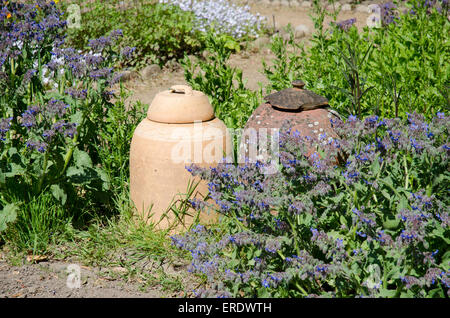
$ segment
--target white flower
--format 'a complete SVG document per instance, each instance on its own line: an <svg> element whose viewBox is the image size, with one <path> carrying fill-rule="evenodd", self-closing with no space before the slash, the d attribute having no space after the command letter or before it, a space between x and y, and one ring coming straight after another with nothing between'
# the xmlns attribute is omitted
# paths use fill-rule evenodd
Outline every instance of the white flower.
<svg viewBox="0 0 450 318"><path fill-rule="evenodd" d="M158 2L173 5L180 7L184 11L188 11L193 12L197 20L196 30L204 31L214 26L216 33L225 33L233 36L239 38L245 35L257 36L257 33L260 29L265 19L258 14L254 15L248 10L250 10L249 6L239 7L224 0L203 1L191 0L161 0Z"/></svg>

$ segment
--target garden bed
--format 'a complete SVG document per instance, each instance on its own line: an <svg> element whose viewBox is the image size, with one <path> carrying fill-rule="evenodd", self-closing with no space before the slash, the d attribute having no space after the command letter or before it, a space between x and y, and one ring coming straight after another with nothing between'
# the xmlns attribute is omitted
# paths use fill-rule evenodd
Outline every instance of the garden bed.
<svg viewBox="0 0 450 318"><path fill-rule="evenodd" d="M128 146L126 142L121 141L113 161L107 161L108 148L95 159L98 166L108 166L111 179L110 187L117 189L113 202L96 201L91 195L99 189L99 184L79 183L89 201L82 209L71 207L77 217L74 221L56 228L59 233L50 239L38 249L34 249L32 241L26 241L17 251L10 242L21 235L16 230L7 233L0 259L0 297L195 297L194 290L215 286L205 275L196 276L187 271L190 260L196 261L194 256L175 248L166 235L155 234L152 229L131 226L126 188L128 180L127 171L117 167L128 160L122 156ZM287 6L280 3L276 5L254 0L251 4L251 12L264 14L272 24L274 14L277 33L262 34L259 39L241 43L241 50L230 50L226 64L242 71L242 78L246 80L244 89L233 88L232 92L252 96L247 100L261 101L256 93L260 83L269 91L286 87L291 79L286 76L303 76L317 93L326 94L335 106L345 113L353 105L355 111L357 103L352 104L343 94L332 92L330 83L340 76L341 84L345 83L338 67L321 83L313 82L314 72L303 73L296 69L281 69L282 57L292 53L301 55L301 50L294 44L304 40L306 47L314 46L316 38L312 35L315 21L309 17L310 9L306 6ZM117 114L109 113L106 122L111 123L117 120L126 123L123 112L138 107L128 130L123 131L130 139L134 126L139 122L147 106L134 103L138 101L149 104L156 93L175 84L193 84L206 91L207 83L186 77L189 64L181 60L164 64L166 60L153 60L149 54L150 61L136 66L131 80L121 82L134 94L113 100L121 105ZM289 288L278 294L275 287L279 276L274 275L248 285L241 281L236 284L236 295L290 297ZM435 297L447 297L445 272L449 266L444 264L447 243L436 237L431 247L425 250L431 255L440 245L437 260L441 270L441 290L436 287L431 295ZM81 265L82 285L80 289L67 288L67 267L71 264ZM356 28L361 31L369 14L355 8L351 11L343 11L337 18L338 22L356 17ZM236 121L225 122L230 126L243 126L252 109L246 109L237 116L228 108L217 110L220 117L234 117ZM193 66L208 71L206 66L214 52L204 53L192 52L188 59ZM86 162L83 156L78 156L79 162L73 166L78 169L85 167L91 178L97 167ZM369 95L361 96L363 110L369 112L376 97ZM115 136L105 126L105 135L108 139L103 145L114 145ZM399 107L401 117L406 118L406 104L397 104L388 98L383 105L389 102ZM392 285L381 297L400 296L401 290L394 294ZM432 111L428 109L427 118L433 118L443 107L436 106ZM53 194L61 203L65 193L53 188ZM448 65L442 69L443 83L448 82ZM319 66L321 54L315 52L317 58L307 62ZM156 62L159 66L144 74L142 70ZM323 63L331 67L332 55L328 54ZM275 37L284 40L285 52L276 42ZM295 26L305 25L309 31L297 32ZM422 96L426 102L434 100L430 92ZM292 34L282 28L289 23L294 27ZM290 66L300 62L291 57L288 61ZM259 251L244 251L258 258ZM385 114L393 117L394 112L386 107ZM88 146L85 151L90 154L97 152ZM311 291L327 293L322 290L311 286ZM329 16L325 21L326 28L333 19ZM402 273L404 283L409 286L408 278ZM202 295L217 296L211 290ZM239 87L239 78L234 76L233 80ZM392 89L394 100L399 92ZM431 76L433 81L441 83L438 78ZM423 268L415 275L423 275ZM241 259L250 261L245 254ZM256 107L257 103L253 102L249 107ZM113 88L117 90L121 87L116 84ZM449 182L446 176L441 182ZM442 212L448 214L448 206ZM231 70L224 67L225 74ZM397 284L401 279L392 279ZM377 86L381 90L388 86ZM276 266L268 270L275 272ZM426 296L416 291L418 296ZM331 287L326 283L325 290ZM436 96L440 96L436 87ZM307 292L299 296L308 296ZM411 293L401 297L415 295ZM448 53L448 48L441 51Z"/></svg>

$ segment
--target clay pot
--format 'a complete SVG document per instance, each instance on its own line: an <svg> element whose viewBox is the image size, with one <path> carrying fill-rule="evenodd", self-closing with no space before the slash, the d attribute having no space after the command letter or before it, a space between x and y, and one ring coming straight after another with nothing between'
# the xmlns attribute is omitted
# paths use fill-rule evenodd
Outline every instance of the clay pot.
<svg viewBox="0 0 450 318"><path fill-rule="evenodd" d="M214 111L206 95L199 91L192 90L189 86L177 85L170 89L157 94L150 105L146 118L137 126L132 139L130 153L130 195L138 213L157 225L159 229L166 229L175 222L175 215L167 210L175 200L181 198L180 194L186 194L189 181L195 183L200 182L195 191L195 197L200 199L207 195L208 189L206 182L194 177L186 170L186 166L193 163L203 167L213 166L222 160L224 156L231 156L232 146L226 127L222 121L214 117ZM203 223L217 222L218 216L214 213L202 213L199 220ZM178 231L189 227L193 221L192 216L188 216L177 227ZM191 209L187 212L191 215L196 215L197 211Z"/></svg>
<svg viewBox="0 0 450 318"><path fill-rule="evenodd" d="M281 131L282 128L291 129L291 135L297 131L303 136L319 137L320 134L326 134L326 139L322 142L328 142L328 138L332 138L339 139L339 137L331 126L330 119L335 120L338 118L338 114L330 108L327 102L323 97L316 96L322 103L326 101L323 105L318 105L317 108L312 107L305 109L291 110L293 109L284 109L277 105L273 105L269 102L263 103L253 112L245 126L245 130L250 128L255 129L259 140L263 131L266 135L264 139L273 134L274 129ZM249 138L242 140L241 149L247 157L249 154ZM316 149L308 149L308 158ZM295 90L302 91L302 89L294 87L288 90ZM290 102L296 102L292 100L287 99ZM262 128L266 130L259 130Z"/></svg>

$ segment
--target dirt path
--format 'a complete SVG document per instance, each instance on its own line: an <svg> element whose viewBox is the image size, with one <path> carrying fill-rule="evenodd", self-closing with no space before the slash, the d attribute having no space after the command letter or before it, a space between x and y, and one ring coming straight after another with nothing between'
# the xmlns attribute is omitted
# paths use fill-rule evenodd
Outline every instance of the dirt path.
<svg viewBox="0 0 450 318"><path fill-rule="evenodd" d="M117 279L109 279L104 277L101 269L72 264L76 266L80 266L81 276L80 287L76 288L77 285L72 281L68 271L70 264L63 262L45 262L37 264L32 264L13 267L4 262L0 262L0 297L5 298L50 298L54 297L59 298L95 298L99 297L104 298L139 298L143 297L148 298L160 298L166 295L157 289L153 290L141 291L138 285Z"/></svg>
<svg viewBox="0 0 450 318"><path fill-rule="evenodd" d="M183 259L171 262L152 261L151 257L145 258L131 266L86 266L81 262L73 260L54 260L49 257L30 264L28 257L22 261L22 265L15 266L5 259L5 254L0 252L0 298L144 298L159 298L190 297L198 284L198 280L187 272L188 261ZM124 253L120 258L126 257Z"/></svg>
<svg viewBox="0 0 450 318"><path fill-rule="evenodd" d="M48 261L35 264L25 264L21 266L13 266L0 257L0 297L61 297L65 298L78 297L118 297L122 298L129 297L182 297L182 294L169 294L163 291L160 287L152 288L142 291L139 282L131 282L121 279L119 274L116 279L111 279L109 275L105 275L105 271L122 271L123 269L117 268L107 269L86 267L79 264L81 272L81 288L69 288L67 284L68 274L67 270L71 262L53 261ZM126 84L134 93L130 100L140 100L144 103L150 104L156 93L166 89L175 84L185 84L183 69L179 68L157 71L143 79L133 79ZM254 1L250 3L252 12L258 12L267 17L268 21L274 21L277 28L283 27L290 23L295 27L302 23L312 32L314 24L309 16L310 9L300 6L273 5L265 4L269 1ZM267 83L262 71L262 60L270 61L272 56L268 47L268 41L260 40L258 45L249 52L244 52L234 55L230 60L231 65L238 67L243 70L243 77L248 80L247 87L251 89L258 89L258 83ZM370 13L353 11L343 11L337 19L342 20L357 17L356 25L361 29ZM183 268L180 276L187 276L187 272ZM307 41L310 35L302 39Z"/></svg>

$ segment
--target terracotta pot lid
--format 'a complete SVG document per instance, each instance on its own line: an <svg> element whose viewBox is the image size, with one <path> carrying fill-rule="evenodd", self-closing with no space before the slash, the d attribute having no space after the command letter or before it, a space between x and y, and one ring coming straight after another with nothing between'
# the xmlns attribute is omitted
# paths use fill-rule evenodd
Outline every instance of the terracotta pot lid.
<svg viewBox="0 0 450 318"><path fill-rule="evenodd" d="M264 98L272 107L280 110L293 111L305 111L312 110L318 108L328 107L328 101L325 97L318 95L311 91L302 88L306 85L302 80L297 80L292 82L293 87L282 90L269 95Z"/></svg>
<svg viewBox="0 0 450 318"><path fill-rule="evenodd" d="M147 116L148 119L156 122L174 124L192 123L196 121L209 121L215 117L213 108L209 101L208 97L203 93L193 89L186 85L173 85L170 89L161 92L156 95L148 109Z"/></svg>

